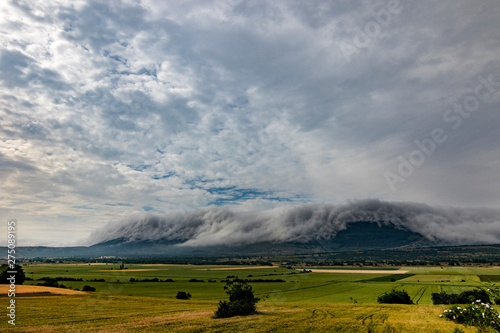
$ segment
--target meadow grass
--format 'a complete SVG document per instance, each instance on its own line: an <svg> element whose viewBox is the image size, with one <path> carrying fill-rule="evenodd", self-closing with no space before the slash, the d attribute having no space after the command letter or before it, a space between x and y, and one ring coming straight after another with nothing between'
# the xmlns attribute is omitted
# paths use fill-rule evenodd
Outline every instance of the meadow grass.
<svg viewBox="0 0 500 333"><path fill-rule="evenodd" d="M71 265L56 264L52 265L28 265L23 268L28 276L35 279L47 276L54 277L83 278L83 281L61 281L66 287L82 289L85 284L95 287L98 291L80 296L38 296L20 295L17 299L17 327L9 330L6 320L0 326L0 331L25 332L230 332L238 331L267 332L450 332L458 325L438 317L447 306L432 305L431 293L444 291L456 293L476 287L485 287L476 275L498 275L498 268L467 268L413 267L400 269L411 271L403 277L394 271L396 279L391 283L391 275L358 273L300 273L294 270L280 267L242 269L238 266L158 265L125 265L129 269L119 270L119 265ZM212 319L219 300L226 299L223 281L229 276L252 279L282 279L286 282L255 282L251 284L261 301L257 305L258 313L250 316L221 319ZM406 290L416 305L380 305L375 302L379 295L392 289ZM176 291L185 291L192 294L192 300L175 300ZM130 282L130 278L139 279L172 279L176 282ZM466 332L476 332L474 328L459 327ZM105 282L88 282L92 279L105 279ZM3 306L9 300L5 297L0 297ZM188 282L194 278L206 282ZM41 281L27 281L27 284L36 284ZM217 270L223 266L230 270Z"/></svg>
<svg viewBox="0 0 500 333"><path fill-rule="evenodd" d="M258 302L258 313L248 316L223 319L213 319L213 313L218 303L214 301L185 301L144 297L90 295L86 296L65 296L25 297L19 300L17 328L7 330L11 332L194 332L342 332L451 332L457 325L438 317L446 307L441 306L419 305L338 304L268 301ZM475 332L475 329L459 326L466 332ZM0 330L7 331L4 325Z"/></svg>

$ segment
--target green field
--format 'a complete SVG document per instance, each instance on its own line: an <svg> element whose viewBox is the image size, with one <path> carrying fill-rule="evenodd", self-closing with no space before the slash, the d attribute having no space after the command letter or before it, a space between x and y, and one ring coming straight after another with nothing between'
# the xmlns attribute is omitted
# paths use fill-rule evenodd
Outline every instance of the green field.
<svg viewBox="0 0 500 333"><path fill-rule="evenodd" d="M477 287L489 288L491 293L497 297L499 268L404 267L382 274L374 274L367 270L355 270L351 273L304 273L300 270L274 266L262 268L235 266L161 265L126 265L126 269L119 269L119 265L59 264L24 265L25 274L34 280L24 284L38 284L41 277L83 278L83 281L61 281L66 287L81 290L84 285L94 286L97 290L87 295L75 296L40 296L18 295L16 328L7 327L7 319L2 324L0 330L16 332L177 332L231 332L240 331L263 332L451 332L457 325L438 316L447 306L432 305L431 292L459 292ZM227 298L222 280L236 276L241 279L282 280L286 282L251 282L257 297L261 299L257 306L258 313L250 316L225 319L212 319L219 300ZM376 302L379 295L394 288L406 290L416 305L380 305ZM176 291L186 291L192 294L191 300L175 300ZM131 278L136 279L173 279L175 282L130 282ZM467 332L476 332L474 328L460 327ZM92 279L105 279L105 282L88 282ZM205 282L188 282L191 278ZM7 297L2 297L3 304L7 304Z"/></svg>

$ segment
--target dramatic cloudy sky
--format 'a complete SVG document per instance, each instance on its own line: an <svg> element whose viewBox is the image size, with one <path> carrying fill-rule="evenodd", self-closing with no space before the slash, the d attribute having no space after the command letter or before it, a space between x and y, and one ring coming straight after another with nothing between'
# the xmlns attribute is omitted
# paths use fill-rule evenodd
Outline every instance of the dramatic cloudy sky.
<svg viewBox="0 0 500 333"><path fill-rule="evenodd" d="M461 207L474 206L500 208L500 20L499 0L459 1L232 1L0 1L0 220L18 219L19 237L25 244L62 244L87 237L92 231L110 221L145 212L162 214L214 205L254 211L304 203L337 204L356 199L375 198L391 201L409 201Z"/></svg>

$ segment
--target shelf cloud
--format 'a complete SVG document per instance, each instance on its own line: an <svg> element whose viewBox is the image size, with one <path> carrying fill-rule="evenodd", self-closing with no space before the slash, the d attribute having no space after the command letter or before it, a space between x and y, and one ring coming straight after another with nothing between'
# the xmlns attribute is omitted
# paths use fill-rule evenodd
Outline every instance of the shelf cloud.
<svg viewBox="0 0 500 333"><path fill-rule="evenodd" d="M118 239L123 242L160 241L177 241L180 245L191 246L238 245L243 245L261 242L304 242L333 239L338 232L347 228L350 223L365 222L372 222L402 230L407 230L420 234L430 241L452 244L479 244L500 242L500 211L492 209L470 208L470 209L401 202L387 202L376 200L363 200L340 205L308 204L284 207L258 212L245 212L233 211L226 208L210 207L187 212L181 212L164 215L147 215L109 224L102 228L94 231L89 239L90 245Z"/></svg>

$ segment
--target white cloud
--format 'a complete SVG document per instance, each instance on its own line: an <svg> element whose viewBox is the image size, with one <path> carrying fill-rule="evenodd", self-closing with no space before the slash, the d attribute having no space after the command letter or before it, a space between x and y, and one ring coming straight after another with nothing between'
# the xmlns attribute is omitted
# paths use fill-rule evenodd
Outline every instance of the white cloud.
<svg viewBox="0 0 500 333"><path fill-rule="evenodd" d="M480 75L500 81L498 53L498 7L495 0L439 2L401 2L401 12L391 16L391 21L347 62L339 43L350 43L374 18L372 14L390 5L385 1L356 4L345 1L284 2L258 3L226 0L213 2L143 1L116 2L68 1L29 3L3 1L0 10L0 172L2 176L1 219L13 217L34 228L25 236L33 239L42 234L50 242L53 227L61 228L61 240L120 217L143 212L146 206L158 213L195 208L213 203L237 205L241 209L262 209L302 201L336 203L353 198L373 198L498 207L497 157L500 94L494 94L455 131L442 119L445 111L474 92ZM443 127L449 137L393 194L382 174L398 169L398 155L408 156L415 148L414 140L428 137L435 127ZM105 206L111 202L124 202L131 206Z"/></svg>
<svg viewBox="0 0 500 333"><path fill-rule="evenodd" d="M333 239L338 232L346 229L350 223L370 222L420 234L429 241L437 241L443 244L463 244L498 243L500 236L498 231L500 210L487 209L462 209L440 206L433 206L411 203L391 203L374 200L363 200L340 205L297 205L256 212L248 211L235 211L219 208L206 208L188 212L163 215L150 215L142 217L132 217L120 223L112 223L93 232L89 239L90 245L118 239L124 242L140 242L156 240L174 241L181 245L193 246L240 245L263 242L306 242Z"/></svg>

